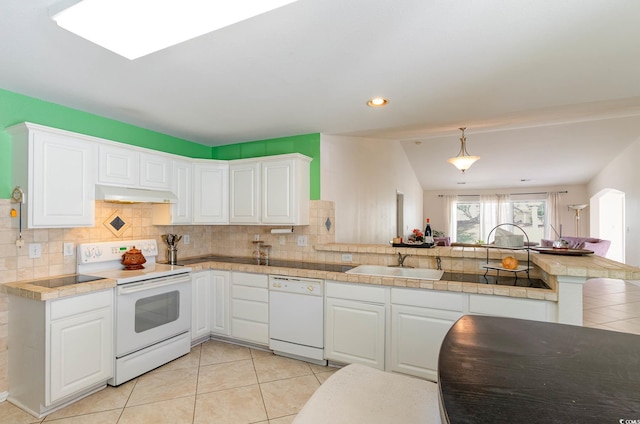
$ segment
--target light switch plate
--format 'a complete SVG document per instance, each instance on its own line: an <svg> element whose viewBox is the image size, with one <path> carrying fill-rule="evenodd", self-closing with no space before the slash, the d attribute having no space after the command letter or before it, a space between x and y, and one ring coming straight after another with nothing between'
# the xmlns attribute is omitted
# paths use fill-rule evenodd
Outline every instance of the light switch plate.
<svg viewBox="0 0 640 424"><path fill-rule="evenodd" d="M63 255L66 256L73 256L74 252L74 243L69 242L63 244Z"/></svg>
<svg viewBox="0 0 640 424"><path fill-rule="evenodd" d="M41 256L41 244L37 243L30 243L29 246L29 258L33 259L40 258Z"/></svg>
<svg viewBox="0 0 640 424"><path fill-rule="evenodd" d="M352 259L352 254L342 254L341 258L343 262L352 262L353 258Z"/></svg>
<svg viewBox="0 0 640 424"><path fill-rule="evenodd" d="M308 237L305 235L299 235L297 239L297 245L302 247L307 246L308 242Z"/></svg>
<svg viewBox="0 0 640 424"><path fill-rule="evenodd" d="M190 235L186 234L185 236L184 234L183 241L184 245L189 245L190 243Z"/></svg>

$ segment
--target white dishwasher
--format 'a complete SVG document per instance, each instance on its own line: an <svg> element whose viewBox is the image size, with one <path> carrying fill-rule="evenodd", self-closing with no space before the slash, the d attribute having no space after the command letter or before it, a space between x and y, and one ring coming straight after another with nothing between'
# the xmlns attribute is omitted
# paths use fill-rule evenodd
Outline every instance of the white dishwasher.
<svg viewBox="0 0 640 424"><path fill-rule="evenodd" d="M323 293L324 285L323 280L297 277L291 277L272 275L269 279L269 348L279 355L300 359L317 364L326 365L324 357L324 310Z"/></svg>

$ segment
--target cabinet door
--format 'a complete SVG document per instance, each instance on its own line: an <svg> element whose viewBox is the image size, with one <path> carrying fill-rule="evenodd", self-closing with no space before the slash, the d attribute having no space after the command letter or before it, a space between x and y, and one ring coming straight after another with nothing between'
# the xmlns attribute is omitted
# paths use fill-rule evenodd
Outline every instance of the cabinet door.
<svg viewBox="0 0 640 424"><path fill-rule="evenodd" d="M113 185L119 185L133 187L137 187L139 183L139 153L135 150L107 144L99 144L98 182Z"/></svg>
<svg viewBox="0 0 640 424"><path fill-rule="evenodd" d="M192 316L191 335L193 341L208 336L211 330L211 291L212 291L210 275L210 271L195 272L191 274L192 286Z"/></svg>
<svg viewBox="0 0 640 424"><path fill-rule="evenodd" d="M437 382L437 366L440 347L445 336L455 321L462 316L462 312L449 311L401 305L391 305L391 361L390 370L425 378Z"/></svg>
<svg viewBox="0 0 640 424"><path fill-rule="evenodd" d="M385 328L385 305L372 304L343 299L327 298L326 302L325 323L326 327L325 334L325 355L327 359L345 363L358 363L384 370Z"/></svg>
<svg viewBox="0 0 640 424"><path fill-rule="evenodd" d="M67 396L83 390L101 382L104 382L113 376L113 314L111 306L110 306L52 321L50 325L50 378L49 393L46 403L50 404Z"/></svg>
<svg viewBox="0 0 640 424"><path fill-rule="evenodd" d="M212 164L198 162L194 164L193 217L193 223L212 224L224 224L228 223L228 165L220 163Z"/></svg>
<svg viewBox="0 0 640 424"><path fill-rule="evenodd" d="M140 174L139 179L140 183L140 187L144 188L161 189L170 189L171 181L171 172L172 168L170 159L164 156L146 153L140 153Z"/></svg>
<svg viewBox="0 0 640 424"><path fill-rule="evenodd" d="M260 205L260 188L259 184L260 166L260 162L249 162L251 163L231 164L229 169L230 177L230 214L229 219L230 223L237 223L256 224L260 222L260 213L259 209Z"/></svg>
<svg viewBox="0 0 640 424"><path fill-rule="evenodd" d="M94 226L95 194L95 179L96 145L90 142L58 134L33 131L32 136L32 159L30 166L28 201L28 226L33 228Z"/></svg>
<svg viewBox="0 0 640 424"><path fill-rule="evenodd" d="M292 160L284 160L282 161L270 161L262 164L262 219L263 223L274 224L291 224L295 223L294 210L294 168Z"/></svg>
<svg viewBox="0 0 640 424"><path fill-rule="evenodd" d="M174 160L172 166L172 191L178 198L178 202L171 205L171 223L176 224L190 224L192 220L192 166L191 162L187 161Z"/></svg>
<svg viewBox="0 0 640 424"><path fill-rule="evenodd" d="M226 335L230 335L230 328L229 324L230 320L230 313L229 309L230 301L230 283L229 272L225 271L215 271L211 271L212 286L211 299L211 331L217 334Z"/></svg>

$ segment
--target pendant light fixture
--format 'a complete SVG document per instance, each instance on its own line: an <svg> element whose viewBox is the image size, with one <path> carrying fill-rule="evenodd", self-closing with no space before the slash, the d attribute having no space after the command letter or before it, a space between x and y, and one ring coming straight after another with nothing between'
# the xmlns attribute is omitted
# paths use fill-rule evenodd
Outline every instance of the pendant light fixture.
<svg viewBox="0 0 640 424"><path fill-rule="evenodd" d="M472 156L467 152L466 147L466 138L464 132L466 130L466 126L462 128L458 128L462 131L462 135L460 139L461 143L460 151L456 157L448 159L449 164L450 163L463 172L463 173L472 166L473 163L481 158L478 156Z"/></svg>

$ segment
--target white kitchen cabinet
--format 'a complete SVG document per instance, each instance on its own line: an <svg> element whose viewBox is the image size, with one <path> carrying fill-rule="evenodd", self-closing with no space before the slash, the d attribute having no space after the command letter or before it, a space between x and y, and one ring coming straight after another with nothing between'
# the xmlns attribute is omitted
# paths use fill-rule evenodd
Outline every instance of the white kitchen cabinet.
<svg viewBox="0 0 640 424"><path fill-rule="evenodd" d="M229 223L254 224L259 224L261 219L260 212L260 179L261 163L257 158L250 160L240 160L230 162L229 172L230 180L229 203L230 210Z"/></svg>
<svg viewBox="0 0 640 424"><path fill-rule="evenodd" d="M191 273L192 289L192 310L191 308L192 315L191 334L192 342L202 339L208 339L211 331L211 305L212 291L210 270L195 272Z"/></svg>
<svg viewBox="0 0 640 424"><path fill-rule="evenodd" d="M229 223L228 214L229 164L224 161L204 160L194 161L193 168L193 224L225 224Z"/></svg>
<svg viewBox="0 0 640 424"><path fill-rule="evenodd" d="M37 416L41 416L56 408L105 386L107 380L113 376L114 351L113 346L113 289L45 302L9 295L9 315L13 326L9 336L9 401Z"/></svg>
<svg viewBox="0 0 640 424"><path fill-rule="evenodd" d="M211 270L211 277L211 320L210 327L212 333L227 336L231 335L230 324L230 271Z"/></svg>
<svg viewBox="0 0 640 424"><path fill-rule="evenodd" d="M141 188L169 190L171 188L172 170L172 166L171 159L166 156L158 154L144 152L140 152L139 170L140 174L139 179Z"/></svg>
<svg viewBox="0 0 640 424"><path fill-rule="evenodd" d="M269 158L263 158L261 177L261 186L262 190L261 199L261 223L266 224L309 225L309 203L310 189L309 184L310 158L297 154Z"/></svg>
<svg viewBox="0 0 640 424"><path fill-rule="evenodd" d="M98 183L131 187L138 187L140 180L139 163L140 159L139 152L133 149L122 147L113 142L113 144L101 143L98 147L99 152L98 173Z"/></svg>
<svg viewBox="0 0 640 424"><path fill-rule="evenodd" d="M12 135L12 182L14 186L20 186L26 193L26 227L32 228L79 227L94 226L95 206L95 195L94 186L96 177L95 168L97 152L95 144L67 132L29 123L22 123L6 129Z"/></svg>
<svg viewBox="0 0 640 424"><path fill-rule="evenodd" d="M154 204L152 208L153 209L152 220L152 225L187 225L192 223L193 219L193 170L192 161L188 160L172 159L171 184L171 192L177 196L177 202L170 204Z"/></svg>
<svg viewBox="0 0 640 424"><path fill-rule="evenodd" d="M230 215L229 222L243 224L309 225L309 221L310 171L310 158L299 154L287 154L265 157L230 161L230 187L229 200Z"/></svg>
<svg viewBox="0 0 640 424"><path fill-rule="evenodd" d="M466 306L466 295L459 293L454 293L398 288L391 288L391 333L389 370L399 372L437 381L437 369L440 347L445 336L453 324L461 317Z"/></svg>
<svg viewBox="0 0 640 424"><path fill-rule="evenodd" d="M498 316L531 320L555 322L557 317L555 313L556 310L554 302L538 300L474 294L470 294L469 299L469 313Z"/></svg>
<svg viewBox="0 0 640 424"><path fill-rule="evenodd" d="M383 370L385 367L386 289L381 287L363 286L335 283L326 281L325 315L325 358L343 363L359 363Z"/></svg>
<svg viewBox="0 0 640 424"><path fill-rule="evenodd" d="M237 339L261 345L269 346L269 305L268 282L268 275L264 274L257 274L238 272L231 272L231 337Z"/></svg>

